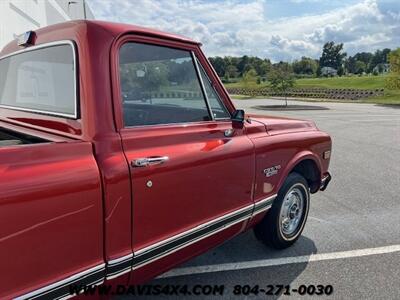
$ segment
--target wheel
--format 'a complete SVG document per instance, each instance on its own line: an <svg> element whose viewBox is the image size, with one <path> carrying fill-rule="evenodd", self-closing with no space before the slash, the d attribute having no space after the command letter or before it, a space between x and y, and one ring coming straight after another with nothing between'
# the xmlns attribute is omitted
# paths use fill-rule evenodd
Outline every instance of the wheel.
<svg viewBox="0 0 400 300"><path fill-rule="evenodd" d="M283 249L288 247L295 243L300 236L304 228L307 218L309 209L310 197L309 187L307 181L300 174L293 172L286 179L277 196L271 208L261 222L257 224L254 230L256 237L262 241L268 246L278 249Z"/></svg>

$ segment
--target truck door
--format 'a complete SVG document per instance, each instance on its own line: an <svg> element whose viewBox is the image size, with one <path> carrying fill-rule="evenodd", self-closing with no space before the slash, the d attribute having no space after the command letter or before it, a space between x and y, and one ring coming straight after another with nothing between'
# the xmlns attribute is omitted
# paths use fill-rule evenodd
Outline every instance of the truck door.
<svg viewBox="0 0 400 300"><path fill-rule="evenodd" d="M231 114L213 87L209 77L196 55L197 46L178 43L167 43L154 39L139 42L133 38L125 41L119 46L117 80L120 91L120 100L122 104L123 125L120 132L127 161L130 165L133 204L132 243L134 258L133 264L136 269L176 251L232 226L240 224L236 233L241 231L245 222L251 215L253 207L252 196L252 187L254 172L254 152L253 145L245 134L244 129L232 128Z"/></svg>

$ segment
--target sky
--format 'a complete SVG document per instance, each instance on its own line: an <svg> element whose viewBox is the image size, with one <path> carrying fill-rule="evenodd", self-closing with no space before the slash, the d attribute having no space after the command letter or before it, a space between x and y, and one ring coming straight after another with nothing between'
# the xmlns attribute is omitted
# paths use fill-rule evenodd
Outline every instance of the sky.
<svg viewBox="0 0 400 300"><path fill-rule="evenodd" d="M206 56L257 56L270 59L274 62L281 61L292 61L303 56L318 58L321 54L323 44L328 41L343 43L345 51L350 55L363 51L373 52L378 49L400 47L400 0L231 0L225 1L215 0L86 0L97 19L145 26L182 35L201 42Z"/></svg>

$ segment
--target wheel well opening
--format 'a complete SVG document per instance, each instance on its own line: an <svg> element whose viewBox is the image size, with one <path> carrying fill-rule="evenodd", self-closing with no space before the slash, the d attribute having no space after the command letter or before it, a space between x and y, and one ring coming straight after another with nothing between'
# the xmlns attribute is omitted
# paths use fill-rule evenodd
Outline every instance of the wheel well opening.
<svg viewBox="0 0 400 300"><path fill-rule="evenodd" d="M318 191L320 186L320 182L321 178L320 171L317 165L314 161L310 159L307 159L302 161L295 166L292 171L298 173L304 177L307 181L309 185L311 194L312 193L314 193Z"/></svg>

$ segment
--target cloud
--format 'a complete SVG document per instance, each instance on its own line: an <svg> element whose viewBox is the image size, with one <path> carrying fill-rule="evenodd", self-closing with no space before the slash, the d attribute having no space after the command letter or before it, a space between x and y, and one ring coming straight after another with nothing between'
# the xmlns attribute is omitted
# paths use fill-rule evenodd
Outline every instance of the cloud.
<svg viewBox="0 0 400 300"><path fill-rule="evenodd" d="M88 0L90 5L97 19L103 19L120 22L129 23L156 28L190 37L203 43L203 48L208 56L221 55L254 55L270 58L274 61L285 60L292 60L304 56L319 57L323 43L331 40L344 43L346 51L350 54L360 51L371 51L385 47L394 48L399 46L400 16L400 4L395 1L381 8L379 0L364 0L354 4L341 4L340 8L327 10L322 14L313 14L311 10L305 15L270 20L266 18L266 1L260 0L241 1L237 0L211 2L198 0L163 0L159 1L141 0ZM291 9L290 2L305 2L309 5L323 5L324 1L316 0L291 0L282 4L284 8Z"/></svg>
<svg viewBox="0 0 400 300"><path fill-rule="evenodd" d="M290 0L290 2L295 3L311 3L309 2L313 3L320 2L324 0Z"/></svg>

